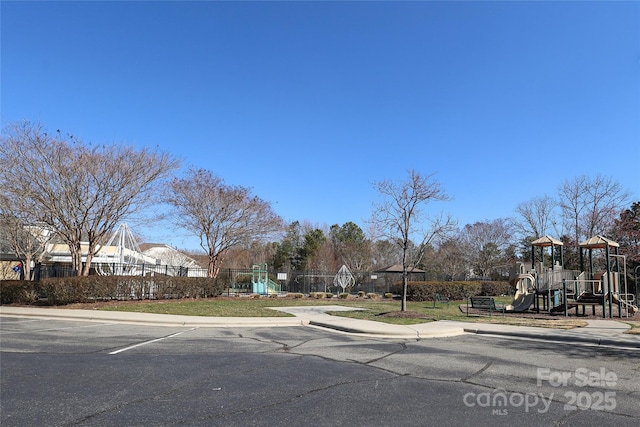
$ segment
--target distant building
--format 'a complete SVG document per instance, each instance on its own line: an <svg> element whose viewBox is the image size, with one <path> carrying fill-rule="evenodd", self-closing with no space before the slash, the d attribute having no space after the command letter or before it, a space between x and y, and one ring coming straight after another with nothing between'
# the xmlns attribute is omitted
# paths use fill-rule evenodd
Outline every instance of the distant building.
<svg viewBox="0 0 640 427"><path fill-rule="evenodd" d="M170 265L176 265L186 267L202 268L197 262L197 261L167 244L159 243L144 243L140 245L141 254L159 260L161 264Z"/></svg>
<svg viewBox="0 0 640 427"><path fill-rule="evenodd" d="M19 280L21 276L21 260L10 250L5 241L4 244L1 235L0 238L0 280Z"/></svg>
<svg viewBox="0 0 640 427"><path fill-rule="evenodd" d="M201 268L196 261L187 255L168 245L160 243L150 243L139 245L126 224L122 224L106 244L100 246L91 261L92 269L98 275L142 275L146 276L158 274L164 275L197 277L206 276L206 269ZM55 271L55 275L69 275L74 274L71 270L72 260L68 245L59 241L52 241L47 244L41 257L43 278L49 276L48 272ZM20 261L12 252L8 240L0 235L0 280L16 279L20 278L20 272L14 270ZM82 262L86 262L88 243L81 243Z"/></svg>

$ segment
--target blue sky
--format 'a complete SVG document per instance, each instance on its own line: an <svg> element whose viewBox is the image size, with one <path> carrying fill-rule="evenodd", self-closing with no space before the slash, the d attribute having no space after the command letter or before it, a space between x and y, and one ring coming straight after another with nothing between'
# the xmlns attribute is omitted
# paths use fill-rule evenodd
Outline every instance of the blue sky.
<svg viewBox="0 0 640 427"><path fill-rule="evenodd" d="M583 174L611 176L640 201L640 2L483 2L207 2L25 2L1 1L1 124L27 119L100 143L123 142L140 146L157 146L184 159L184 166L209 169L230 184L248 186L286 219L329 225L352 221L363 226L377 197L372 181L405 178L408 168L435 175L453 201L429 205L430 212L449 212L463 224L513 216L516 204L547 194L554 197L561 182ZM183 249L198 247L184 232L165 227L150 227L143 232L149 240L161 240Z"/></svg>

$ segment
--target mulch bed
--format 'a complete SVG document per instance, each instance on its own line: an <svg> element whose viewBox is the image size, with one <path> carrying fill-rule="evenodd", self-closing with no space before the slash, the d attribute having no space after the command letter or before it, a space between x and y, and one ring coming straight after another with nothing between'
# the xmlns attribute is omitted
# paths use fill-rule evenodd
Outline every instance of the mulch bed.
<svg viewBox="0 0 640 427"><path fill-rule="evenodd" d="M604 318L602 306L596 306L595 315L592 314L591 306L586 308L585 315L582 315L582 311L580 308L577 316L575 309L569 310L567 318L580 319L611 320L618 320L640 321L640 312L634 314L627 317L623 310L623 318L618 317L617 307L614 307L613 313L615 317L609 318L610 317ZM517 312L505 312L505 317L540 319L556 319L565 318L564 312L554 313L550 314L541 310L539 314L534 311ZM489 314L488 310L480 310L469 307L468 312L471 315L487 315ZM467 313L467 306L464 304L460 304L459 308L462 313ZM501 316L502 312L498 311L492 313L495 315Z"/></svg>
<svg viewBox="0 0 640 427"><path fill-rule="evenodd" d="M433 318L428 316L423 313L421 313L414 311L410 311L396 311L381 313L376 316L383 317L406 318L413 318L433 320Z"/></svg>

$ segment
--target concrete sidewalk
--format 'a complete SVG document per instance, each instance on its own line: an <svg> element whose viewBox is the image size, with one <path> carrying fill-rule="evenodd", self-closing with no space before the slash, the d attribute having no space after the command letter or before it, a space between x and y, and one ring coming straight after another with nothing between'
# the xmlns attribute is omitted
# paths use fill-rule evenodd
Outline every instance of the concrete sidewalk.
<svg viewBox="0 0 640 427"><path fill-rule="evenodd" d="M72 320L105 323L115 323L166 326L207 327L265 327L298 326L304 325L303 320L292 317L217 317L191 316L129 312L94 310L86 310L28 307L16 307L0 306L0 316L43 319Z"/></svg>
<svg viewBox="0 0 640 427"><path fill-rule="evenodd" d="M341 311L354 309L337 305L335 306L310 306L273 308L293 315L296 317L218 317L188 316L93 310L82 310L50 308L0 306L0 316L85 321L107 323L118 323L164 326L203 327L269 327L300 326L305 325L333 330L345 333L384 338L409 339L418 339L455 336L468 333L559 342L575 343L636 349L640 350L640 335L623 334L630 326L615 320L587 320L589 326L570 330L452 321L441 321L409 325L395 325L379 322L327 315L327 311Z"/></svg>

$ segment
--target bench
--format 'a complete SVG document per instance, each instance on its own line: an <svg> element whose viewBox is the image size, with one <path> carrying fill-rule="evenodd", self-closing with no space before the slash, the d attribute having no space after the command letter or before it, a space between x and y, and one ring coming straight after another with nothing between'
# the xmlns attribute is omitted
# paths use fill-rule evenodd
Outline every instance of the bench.
<svg viewBox="0 0 640 427"><path fill-rule="evenodd" d="M468 315L469 303L471 304L471 308L479 310L488 310L491 316L494 311L501 311L504 317L505 308L504 304L500 303L496 303L494 297L476 296L471 296L467 301L467 317Z"/></svg>
<svg viewBox="0 0 640 427"><path fill-rule="evenodd" d="M433 302L434 300L434 304L433 308L436 308L436 304L439 302L448 304L450 300L449 298L438 293L436 293L435 292Z"/></svg>

